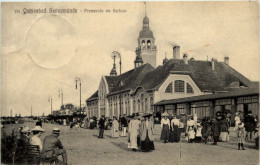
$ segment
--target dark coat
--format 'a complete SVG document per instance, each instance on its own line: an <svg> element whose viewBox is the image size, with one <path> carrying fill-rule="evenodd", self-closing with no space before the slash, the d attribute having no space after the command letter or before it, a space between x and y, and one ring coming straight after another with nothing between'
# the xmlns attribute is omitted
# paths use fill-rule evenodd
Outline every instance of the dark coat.
<svg viewBox="0 0 260 165"><path fill-rule="evenodd" d="M220 122L217 120L215 120L212 125L212 128L211 128L213 136L215 136L215 137L220 135L220 129L221 131L220 126Z"/></svg>
<svg viewBox="0 0 260 165"><path fill-rule="evenodd" d="M98 124L100 129L104 129L105 127L105 120L102 118L100 119Z"/></svg>
<svg viewBox="0 0 260 165"><path fill-rule="evenodd" d="M128 123L125 117L122 117L121 122L122 127L128 127Z"/></svg>
<svg viewBox="0 0 260 165"><path fill-rule="evenodd" d="M224 118L219 121L220 127L220 132L228 132L229 131L228 128L229 130L229 125L227 120L228 119Z"/></svg>
<svg viewBox="0 0 260 165"><path fill-rule="evenodd" d="M245 121L245 127L246 131L250 132L255 131L256 123L254 118L255 117L251 115L247 115L245 118L244 123Z"/></svg>

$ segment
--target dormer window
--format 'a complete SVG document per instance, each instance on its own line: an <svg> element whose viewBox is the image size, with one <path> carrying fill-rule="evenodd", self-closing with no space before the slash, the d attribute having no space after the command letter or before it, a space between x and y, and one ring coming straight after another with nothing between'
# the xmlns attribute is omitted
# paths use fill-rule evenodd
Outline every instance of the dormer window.
<svg viewBox="0 0 260 165"><path fill-rule="evenodd" d="M172 81L167 87L165 90L165 93L172 93L173 89L172 91Z"/></svg>
<svg viewBox="0 0 260 165"><path fill-rule="evenodd" d="M187 93L194 93L193 89L190 84L187 83L187 88L186 86L187 90Z"/></svg>
<svg viewBox="0 0 260 165"><path fill-rule="evenodd" d="M180 80L176 80L174 83L174 91L177 92L184 92L184 81Z"/></svg>

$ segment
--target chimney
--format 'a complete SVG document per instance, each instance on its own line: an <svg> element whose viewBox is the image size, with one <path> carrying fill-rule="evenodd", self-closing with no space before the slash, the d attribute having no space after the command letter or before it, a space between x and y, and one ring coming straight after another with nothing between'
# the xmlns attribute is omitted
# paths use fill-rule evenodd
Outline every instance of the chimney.
<svg viewBox="0 0 260 165"><path fill-rule="evenodd" d="M180 46L174 46L173 49L173 59L180 59Z"/></svg>
<svg viewBox="0 0 260 165"><path fill-rule="evenodd" d="M216 61L213 57L211 61L212 70L215 70L215 61Z"/></svg>
<svg viewBox="0 0 260 165"><path fill-rule="evenodd" d="M224 63L227 65L229 65L229 57L224 57Z"/></svg>
<svg viewBox="0 0 260 165"><path fill-rule="evenodd" d="M183 55L183 60L186 65L188 64L188 55L186 54Z"/></svg>

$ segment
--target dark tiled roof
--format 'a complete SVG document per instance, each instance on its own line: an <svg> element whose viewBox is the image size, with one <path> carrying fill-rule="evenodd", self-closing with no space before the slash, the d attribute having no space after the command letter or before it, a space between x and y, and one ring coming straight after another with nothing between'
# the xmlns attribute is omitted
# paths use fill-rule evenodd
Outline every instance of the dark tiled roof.
<svg viewBox="0 0 260 165"><path fill-rule="evenodd" d="M249 80L234 69L227 65L223 62L219 62L215 61L215 70L212 70L211 61L205 61L189 60L187 66L182 59L170 59L165 65L159 66L155 69L149 64L145 64L135 69L129 71L118 76L105 76L109 87L109 94L113 94L121 91L134 90L141 86L146 90L157 90L164 81L172 72L176 74L188 74L202 91L214 92L215 91L231 91L235 88L230 88L230 84L234 82L238 82L248 87L256 87L256 84Z"/></svg>
<svg viewBox="0 0 260 165"><path fill-rule="evenodd" d="M141 82L145 76L145 75L154 70L154 68L149 64L145 64L135 69L129 71L119 76L115 77L114 81L113 82L114 86L112 90L110 90L110 94L115 93L119 91L129 90L133 90L139 86L142 86ZM109 84L111 84L110 82ZM106 77L107 79L107 76Z"/></svg>
<svg viewBox="0 0 260 165"><path fill-rule="evenodd" d="M86 101L90 101L94 100L98 98L98 91L96 91L91 97L86 100Z"/></svg>
<svg viewBox="0 0 260 165"><path fill-rule="evenodd" d="M168 76L172 72L177 72L189 74L190 76L202 91L225 91L229 90L229 85L233 82L237 81L240 82L246 86L252 87L252 82L245 77L229 66L222 62L215 62L215 70L212 70L211 61L201 61L189 60L187 66L182 59L170 59L165 65L157 67L155 70L147 74L142 83L145 89L157 89L160 85Z"/></svg>
<svg viewBox="0 0 260 165"><path fill-rule="evenodd" d="M259 95L259 88L241 88L234 91L227 92L223 93L219 93L204 95L190 97L175 99L167 100L163 100L154 104L155 105L166 105L180 103L186 103L190 102L201 101L217 99L221 99L234 97L245 96L255 95Z"/></svg>

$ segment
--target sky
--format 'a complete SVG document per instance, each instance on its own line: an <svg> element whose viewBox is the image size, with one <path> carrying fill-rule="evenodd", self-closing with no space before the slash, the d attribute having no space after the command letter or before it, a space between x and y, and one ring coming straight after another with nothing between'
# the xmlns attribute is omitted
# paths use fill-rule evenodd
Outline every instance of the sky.
<svg viewBox="0 0 260 165"><path fill-rule="evenodd" d="M1 39L1 116L9 115L12 108L12 114L30 115L32 106L34 115L50 114L51 110L49 99L51 97L53 101L53 110L57 110L61 105L61 99L59 95L59 90L63 91L64 104L72 103L79 107L79 89L75 89L75 78L80 77L82 86L82 106L85 106L85 100L97 90L102 75L109 75L113 65L111 55L112 51L120 52L122 59L122 73L134 68L135 53L138 35L142 28L142 21L145 14L144 2L74 2L42 3L30 3L2 3ZM172 45L179 45L181 49L181 54L185 53L197 60L205 60L215 58L219 61L224 61L225 56L229 56L231 66L252 81L259 81L259 24L258 20L259 8L257 2L147 2L147 15L150 21L150 28L153 32L158 50L157 55L157 66L161 65L166 53L168 59L172 58ZM28 13L24 14L25 9L40 9L45 9L77 9L77 13ZM103 13L88 13L83 11L92 10L103 10ZM120 61L116 60L118 74ZM127 12L113 12L113 10L124 10ZM105 12L110 9L110 13Z"/></svg>

